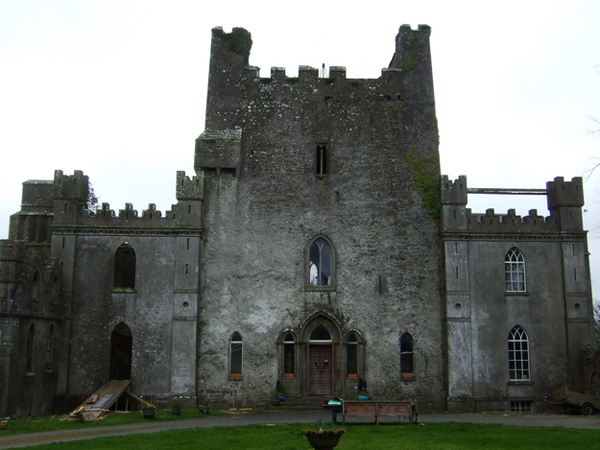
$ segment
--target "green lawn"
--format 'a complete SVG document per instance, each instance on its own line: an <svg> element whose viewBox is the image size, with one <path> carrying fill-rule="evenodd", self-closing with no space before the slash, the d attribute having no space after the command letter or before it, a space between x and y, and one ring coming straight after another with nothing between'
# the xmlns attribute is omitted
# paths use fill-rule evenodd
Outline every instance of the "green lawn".
<svg viewBox="0 0 600 450"><path fill-rule="evenodd" d="M349 425L336 450L383 450L387 449L403 450L504 449L538 449L585 450L600 449L600 430L526 427L448 423L421 425L387 424L376 426L369 424ZM274 425L259 425L166 431L153 434L97 439L67 443L61 443L39 446L34 448L60 450L81 449L92 450L101 449L122 450L162 449L251 450L255 449L302 450L311 449L300 430L308 425L294 424L278 424Z"/></svg>

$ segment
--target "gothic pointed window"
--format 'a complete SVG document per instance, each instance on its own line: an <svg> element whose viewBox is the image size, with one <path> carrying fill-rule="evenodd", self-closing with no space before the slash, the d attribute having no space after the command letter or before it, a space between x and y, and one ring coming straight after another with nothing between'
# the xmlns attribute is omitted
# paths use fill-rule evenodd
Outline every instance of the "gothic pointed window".
<svg viewBox="0 0 600 450"><path fill-rule="evenodd" d="M309 251L309 282L310 286L327 286L331 287L333 284L333 254L331 246L328 241L321 237L319 237L312 242Z"/></svg>
<svg viewBox="0 0 600 450"><path fill-rule="evenodd" d="M311 333L310 338L309 337L310 342L331 342L332 338L330 332L325 326L320 324L315 327Z"/></svg>
<svg viewBox="0 0 600 450"><path fill-rule="evenodd" d="M284 377L291 378L295 376L295 341L293 336L291 333L287 333L284 338Z"/></svg>
<svg viewBox="0 0 600 450"><path fill-rule="evenodd" d="M136 255L135 251L131 245L127 243L123 243L116 251L114 257L113 288L119 290L133 290L135 287L136 261Z"/></svg>
<svg viewBox="0 0 600 450"><path fill-rule="evenodd" d="M508 338L508 347L509 375L510 381L530 381L529 339L526 332L519 324L510 331Z"/></svg>
<svg viewBox="0 0 600 450"><path fill-rule="evenodd" d="M243 371L243 343L242 338L239 332L235 332L231 337L230 342L230 376L234 378L241 378Z"/></svg>
<svg viewBox="0 0 600 450"><path fill-rule="evenodd" d="M352 333L347 337L347 378L358 378L358 340L356 334Z"/></svg>
<svg viewBox="0 0 600 450"><path fill-rule="evenodd" d="M408 333L404 333L401 337L400 342L400 366L402 374L410 374L414 373L413 356L413 340L412 336Z"/></svg>
<svg viewBox="0 0 600 450"><path fill-rule="evenodd" d="M518 248L513 247L505 254L505 288L507 292L526 292L525 264L524 256Z"/></svg>

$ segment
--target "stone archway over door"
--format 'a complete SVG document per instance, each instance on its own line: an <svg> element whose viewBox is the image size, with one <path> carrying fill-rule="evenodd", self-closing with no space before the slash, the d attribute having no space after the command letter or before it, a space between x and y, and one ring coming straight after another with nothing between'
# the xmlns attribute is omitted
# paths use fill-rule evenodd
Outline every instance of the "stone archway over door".
<svg viewBox="0 0 600 450"><path fill-rule="evenodd" d="M113 330L111 336L110 363L109 380L131 380L132 351L132 333L128 326L123 323L119 323Z"/></svg>
<svg viewBox="0 0 600 450"><path fill-rule="evenodd" d="M309 395L314 396L332 396L333 372L333 363L332 344L310 344L309 349Z"/></svg>

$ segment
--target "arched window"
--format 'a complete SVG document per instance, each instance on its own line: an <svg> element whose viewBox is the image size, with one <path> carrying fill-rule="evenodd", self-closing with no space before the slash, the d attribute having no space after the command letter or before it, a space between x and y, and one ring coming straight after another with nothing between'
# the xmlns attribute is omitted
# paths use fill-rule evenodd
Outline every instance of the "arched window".
<svg viewBox="0 0 600 450"><path fill-rule="evenodd" d="M356 334L352 333L347 337L347 377L352 378L358 378L358 340Z"/></svg>
<svg viewBox="0 0 600 450"><path fill-rule="evenodd" d="M526 292L525 265L524 256L518 248L514 247L505 254L505 288L507 292Z"/></svg>
<svg viewBox="0 0 600 450"><path fill-rule="evenodd" d="M241 377L243 372L243 347L242 338L239 332L235 332L231 337L230 342L230 376L237 378Z"/></svg>
<svg viewBox="0 0 600 450"><path fill-rule="evenodd" d="M310 247L309 254L309 282L311 286L332 286L332 282L333 262L331 246L324 238L320 237L313 241Z"/></svg>
<svg viewBox="0 0 600 450"><path fill-rule="evenodd" d="M402 374L410 374L414 373L413 356L413 340L412 336L408 333L403 333L400 339L400 366Z"/></svg>
<svg viewBox="0 0 600 450"><path fill-rule="evenodd" d="M52 371L53 367L54 340L54 325L51 325L48 331L46 342L46 371Z"/></svg>
<svg viewBox="0 0 600 450"><path fill-rule="evenodd" d="M294 377L295 373L295 341L293 336L291 333L287 333L284 338L284 377L289 378Z"/></svg>
<svg viewBox="0 0 600 450"><path fill-rule="evenodd" d="M136 256L135 252L132 246L127 243L124 243L115 251L114 262L113 287L116 289L130 290L135 288Z"/></svg>
<svg viewBox="0 0 600 450"><path fill-rule="evenodd" d="M26 355L26 374L30 375L34 375L33 368L33 353L35 337L35 325L32 323L29 328L27 340Z"/></svg>
<svg viewBox="0 0 600 450"><path fill-rule="evenodd" d="M331 335L328 329L324 326L320 324L315 327L311 333L310 338L310 342L331 342L332 340Z"/></svg>
<svg viewBox="0 0 600 450"><path fill-rule="evenodd" d="M520 325L516 325L510 332L508 338L508 349L509 371L510 381L530 381L530 375L529 346L527 332Z"/></svg>

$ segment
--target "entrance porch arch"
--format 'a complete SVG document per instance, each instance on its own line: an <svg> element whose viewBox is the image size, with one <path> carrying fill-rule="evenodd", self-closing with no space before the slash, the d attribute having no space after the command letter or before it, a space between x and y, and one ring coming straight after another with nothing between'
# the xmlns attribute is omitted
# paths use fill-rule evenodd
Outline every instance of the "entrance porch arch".
<svg viewBox="0 0 600 450"><path fill-rule="evenodd" d="M341 332L336 320L327 314L322 312L314 315L307 320L300 335L300 341L305 349L305 354L303 359L306 384L305 393L311 396L331 396L338 390L337 385L340 379L341 343Z"/></svg>
<svg viewBox="0 0 600 450"><path fill-rule="evenodd" d="M110 358L109 380L131 380L132 352L132 334L130 329L125 323L121 322L115 326L111 334Z"/></svg>

